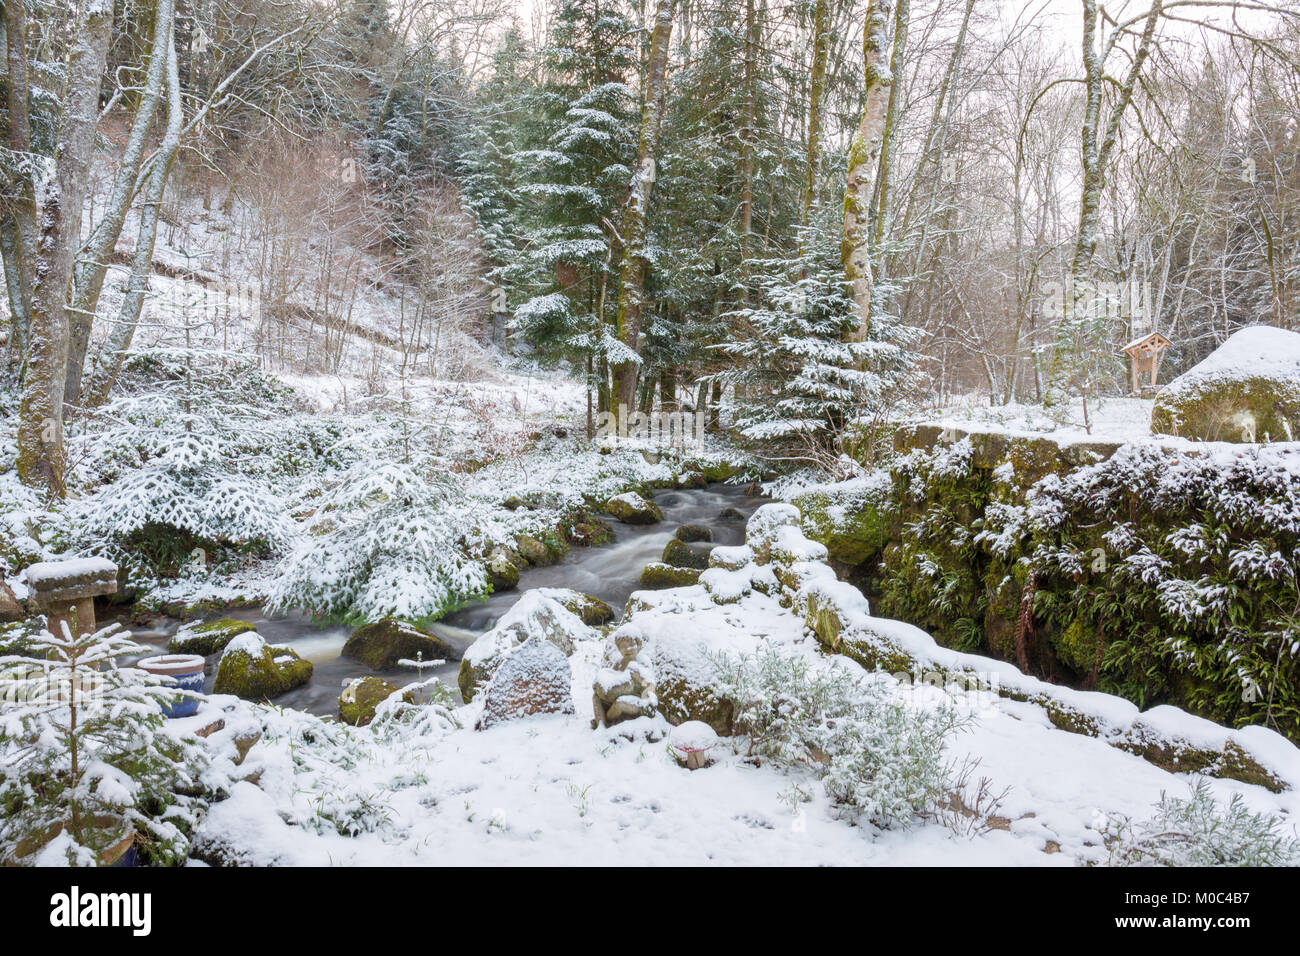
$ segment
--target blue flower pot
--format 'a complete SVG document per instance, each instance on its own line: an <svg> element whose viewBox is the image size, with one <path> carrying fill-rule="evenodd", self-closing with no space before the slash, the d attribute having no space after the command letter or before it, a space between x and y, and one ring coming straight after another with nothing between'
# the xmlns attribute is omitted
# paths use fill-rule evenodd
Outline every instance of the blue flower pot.
<svg viewBox="0 0 1300 956"><path fill-rule="evenodd" d="M204 658L199 655L164 655L141 660L136 666L149 673L173 679L180 690L202 694L204 687ZM191 716L197 712L199 704L198 697L186 696L174 705L162 707L164 716L168 718L178 718Z"/></svg>

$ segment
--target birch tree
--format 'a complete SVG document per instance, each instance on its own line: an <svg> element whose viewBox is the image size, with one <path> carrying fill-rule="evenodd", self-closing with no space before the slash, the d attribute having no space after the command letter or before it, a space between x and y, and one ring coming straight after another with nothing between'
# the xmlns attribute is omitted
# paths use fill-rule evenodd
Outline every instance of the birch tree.
<svg viewBox="0 0 1300 956"><path fill-rule="evenodd" d="M863 114L850 146L845 193L841 256L845 277L854 305L859 326L850 335L855 341L866 341L870 331L872 312L873 274L871 240L871 211L893 80L889 62L888 26L892 10L892 0L869 0L864 29L863 51L865 76L865 93Z"/></svg>
<svg viewBox="0 0 1300 956"><path fill-rule="evenodd" d="M645 309L646 245L648 208L655 176L656 157L666 91L667 63L676 0L657 0L648 63L644 85L642 113L637 159L624 212L621 234L624 250L620 276L616 334L628 352L614 367L614 392L618 401L630 409L635 407L635 392L639 362L638 349L640 332Z"/></svg>

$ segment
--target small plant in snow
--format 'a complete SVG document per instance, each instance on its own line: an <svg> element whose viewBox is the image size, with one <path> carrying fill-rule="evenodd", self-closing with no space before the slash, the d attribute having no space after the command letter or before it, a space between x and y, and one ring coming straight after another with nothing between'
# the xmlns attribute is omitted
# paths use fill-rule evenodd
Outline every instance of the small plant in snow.
<svg viewBox="0 0 1300 956"><path fill-rule="evenodd" d="M750 754L785 767L804 766L819 774L827 795L851 817L882 828L907 825L919 814L931 812L953 788L951 765L943 756L946 737L962 723L955 711L944 707L933 711L915 711L893 694L888 678L882 675L858 675L841 666L811 667L806 659L784 654L765 644L753 657L717 657L722 696L735 703L735 724L746 737Z"/></svg>
<svg viewBox="0 0 1300 956"><path fill-rule="evenodd" d="M118 658L147 651L114 626L90 635L56 637L47 632L29 643L30 657L0 657L0 859L5 862L86 865L109 863L133 841L145 861L171 864L187 856L189 835L204 805L198 780L207 764L206 751L195 741L165 732L161 707L175 704L180 694L168 680L132 667L117 668Z"/></svg>
<svg viewBox="0 0 1300 956"><path fill-rule="evenodd" d="M1214 799L1208 780L1200 779L1192 786L1189 798L1183 799L1163 794L1153 817L1136 823L1125 817L1111 816L1106 834L1110 865L1144 866L1300 866L1300 843L1280 818L1269 814L1252 812L1245 806L1240 794L1234 794L1225 806Z"/></svg>

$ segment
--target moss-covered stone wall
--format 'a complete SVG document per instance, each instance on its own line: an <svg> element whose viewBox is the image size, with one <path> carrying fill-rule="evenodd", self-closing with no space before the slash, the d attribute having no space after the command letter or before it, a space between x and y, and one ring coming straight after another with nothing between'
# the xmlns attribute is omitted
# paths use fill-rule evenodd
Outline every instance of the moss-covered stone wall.
<svg viewBox="0 0 1300 956"><path fill-rule="evenodd" d="M893 462L866 478L797 495L807 534L826 545L841 575L865 590L877 615L908 621L930 632L942 646L999 657L1053 682L1119 694L1144 707L1166 702L1229 726L1262 723L1300 741L1300 469L1293 468L1285 450L1255 447L1237 454L1154 445L1060 444L1046 438L970 433L923 426L899 430Z"/></svg>

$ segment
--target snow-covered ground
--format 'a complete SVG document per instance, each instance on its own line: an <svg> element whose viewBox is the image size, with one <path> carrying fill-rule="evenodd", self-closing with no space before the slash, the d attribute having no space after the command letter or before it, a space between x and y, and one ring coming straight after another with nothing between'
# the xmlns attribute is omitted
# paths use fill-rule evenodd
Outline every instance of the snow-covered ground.
<svg viewBox="0 0 1300 956"><path fill-rule="evenodd" d="M848 657L826 654L801 617L759 587L770 575L751 563L736 572L715 568L703 585L634 595L623 623L607 638L586 630L570 657L573 715L555 714L518 719L477 730L484 695L410 734L346 728L299 714L258 708L227 698L214 698L193 722L202 724L227 707L232 722L257 720L266 730L244 765L258 782L236 784L231 798L213 807L198 840L207 858L261 864L469 864L658 865L709 864L1074 865L1110 862L1118 822L1148 820L1162 797L1185 797L1197 779L1163 770L1102 740L1056 729L1040 705L1003 699L984 691L869 675ZM885 682L886 694L917 714L952 707L966 722L948 741L945 759L974 768L956 783L971 814L952 818L924 816L884 830L856 821L822 789L813 761L786 767L749 758L743 735L721 741L713 765L692 772L680 765L664 740L672 728L656 715L593 730L590 704L592 683L619 635L632 636L645 647L687 644L706 655L772 652L801 659L811 668L841 669L864 680ZM1266 759L1291 786L1279 793L1229 780L1206 781L1220 805L1238 795L1248 810L1273 816L1293 837L1300 814L1300 750L1270 734ZM1169 727L1195 735L1196 719L1174 713L1161 718ZM1092 693L1099 710L1132 711L1128 703ZM846 585L831 585L860 614L866 603ZM798 573L811 581L826 575L805 563ZM746 548L728 548L723 560L744 559ZM1011 673L1010 665L986 660L986 669ZM755 584L732 588L740 574ZM979 802L979 789L1001 800Z"/></svg>

